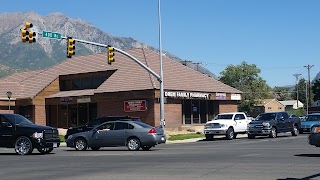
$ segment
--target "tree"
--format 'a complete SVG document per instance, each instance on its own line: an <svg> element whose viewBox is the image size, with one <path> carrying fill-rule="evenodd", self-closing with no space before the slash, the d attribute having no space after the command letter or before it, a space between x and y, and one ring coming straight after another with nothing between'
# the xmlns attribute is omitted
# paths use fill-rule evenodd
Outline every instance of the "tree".
<svg viewBox="0 0 320 180"><path fill-rule="evenodd" d="M306 108L307 103L306 105L306 80L303 78L301 78L298 83L298 94L299 92L298 97L299 101L303 103ZM297 95L297 88L295 85L295 90L292 96L293 99L296 99Z"/></svg>
<svg viewBox="0 0 320 180"><path fill-rule="evenodd" d="M288 100L292 100L292 93L294 92L290 92L290 87L280 87L276 86L273 88L273 92L277 100L282 101Z"/></svg>
<svg viewBox="0 0 320 180"><path fill-rule="evenodd" d="M262 79L258 74L262 71L254 64L249 64L244 61L239 65L235 65L237 66L231 65L227 66L225 70L220 73L221 74L220 81L239 90L243 92L242 99L239 104L239 110L246 111L251 114L254 110L254 106L258 100L272 97L270 93L271 88L267 85L266 81Z"/></svg>
<svg viewBox="0 0 320 180"><path fill-rule="evenodd" d="M313 100L315 101L320 100L320 79L319 79L315 81L312 87L312 92L314 95Z"/></svg>

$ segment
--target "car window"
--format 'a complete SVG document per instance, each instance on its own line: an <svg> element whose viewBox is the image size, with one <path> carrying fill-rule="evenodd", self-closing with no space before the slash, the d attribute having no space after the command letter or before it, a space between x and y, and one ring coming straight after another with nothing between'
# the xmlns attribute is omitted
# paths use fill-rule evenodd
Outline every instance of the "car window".
<svg viewBox="0 0 320 180"><path fill-rule="evenodd" d="M134 126L132 124L128 124L128 128L130 129L134 129Z"/></svg>
<svg viewBox="0 0 320 180"><path fill-rule="evenodd" d="M114 130L118 130L129 129L128 124L129 123L121 122L117 122L116 121Z"/></svg>
<svg viewBox="0 0 320 180"><path fill-rule="evenodd" d="M320 121L320 115L308 115L307 119L305 120L308 121Z"/></svg>
<svg viewBox="0 0 320 180"><path fill-rule="evenodd" d="M5 117L1 116L0 117L0 127L2 127L4 123L5 124L11 125L10 124L6 119Z"/></svg>
<svg viewBox="0 0 320 180"><path fill-rule="evenodd" d="M96 118L98 119L94 119L88 122L87 126L89 127L93 127L99 125L101 123L100 120L102 118Z"/></svg>
<svg viewBox="0 0 320 180"><path fill-rule="evenodd" d="M138 121L132 121L132 123L136 124L144 128L151 128L153 127L149 125Z"/></svg>
<svg viewBox="0 0 320 180"><path fill-rule="evenodd" d="M114 128L114 123L105 123L101 125L96 128L98 130L113 130Z"/></svg>
<svg viewBox="0 0 320 180"><path fill-rule="evenodd" d="M246 117L242 114L236 114L235 116L235 120L244 120L245 118Z"/></svg>
<svg viewBox="0 0 320 180"><path fill-rule="evenodd" d="M286 119L290 118L289 117L287 113L283 112L281 113L283 118Z"/></svg>

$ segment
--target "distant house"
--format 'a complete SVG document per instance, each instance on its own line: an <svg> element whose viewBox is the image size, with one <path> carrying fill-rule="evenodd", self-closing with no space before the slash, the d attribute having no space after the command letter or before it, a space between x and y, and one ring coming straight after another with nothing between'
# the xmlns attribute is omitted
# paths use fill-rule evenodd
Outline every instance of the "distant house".
<svg viewBox="0 0 320 180"><path fill-rule="evenodd" d="M286 101L278 101L281 103L285 106L285 109L286 111L292 109L296 109L304 107L304 104L301 102L299 100L297 104L297 100L288 100Z"/></svg>
<svg viewBox="0 0 320 180"><path fill-rule="evenodd" d="M255 117L261 113L270 112L274 112L285 111L285 106L276 99L263 99L258 101L255 106L255 112L254 112L251 114Z"/></svg>

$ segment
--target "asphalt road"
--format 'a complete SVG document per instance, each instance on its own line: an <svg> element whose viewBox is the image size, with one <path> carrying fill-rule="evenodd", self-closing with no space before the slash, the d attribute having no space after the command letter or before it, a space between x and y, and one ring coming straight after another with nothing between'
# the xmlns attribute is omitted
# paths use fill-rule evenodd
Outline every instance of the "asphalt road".
<svg viewBox="0 0 320 180"><path fill-rule="evenodd" d="M300 135L297 137L293 137L289 134L284 134L275 139L265 138L261 138L250 140L245 138L232 140L217 139L213 141L206 141L202 140L197 142L180 144L167 144L159 145L149 151L128 151L125 147L115 148L104 148L99 151L91 151L79 152L67 147L61 147L54 150L51 154L45 155L40 155L35 149L33 155L21 156L15 155L13 149L0 148L0 179L26 179L30 180L39 179L72 179L76 180L89 179L133 179L137 180L148 179L159 179L163 180L172 179L213 179L222 180L226 179L285 180L310 179L320 179L320 149L309 145L307 141L307 135Z"/></svg>

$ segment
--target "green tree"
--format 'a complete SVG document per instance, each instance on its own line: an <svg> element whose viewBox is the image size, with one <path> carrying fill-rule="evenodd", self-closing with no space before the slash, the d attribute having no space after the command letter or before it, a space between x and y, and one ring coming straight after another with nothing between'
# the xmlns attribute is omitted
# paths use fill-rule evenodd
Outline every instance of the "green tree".
<svg viewBox="0 0 320 180"><path fill-rule="evenodd" d="M259 100L272 97L270 93L271 88L267 85L266 81L262 79L258 74L262 71L254 64L249 64L244 61L239 65L231 65L227 66L225 70L220 73L221 74L220 81L239 90L243 92L242 99L239 104L239 108L243 111L247 111L249 113L253 112L255 103Z"/></svg>
<svg viewBox="0 0 320 180"><path fill-rule="evenodd" d="M315 101L320 100L320 79L319 79L315 81L312 87L312 92L314 95L313 100Z"/></svg>
<svg viewBox="0 0 320 180"><path fill-rule="evenodd" d="M306 80L303 78L301 78L298 83L298 94L299 92L298 97L299 101L303 103L306 108L307 103L306 105ZM295 90L292 96L292 99L296 99L297 95L297 88L295 85Z"/></svg>
<svg viewBox="0 0 320 180"><path fill-rule="evenodd" d="M274 94L277 99L277 100L281 101L288 100L292 100L292 92L290 92L290 87L280 87L276 86L272 89Z"/></svg>

